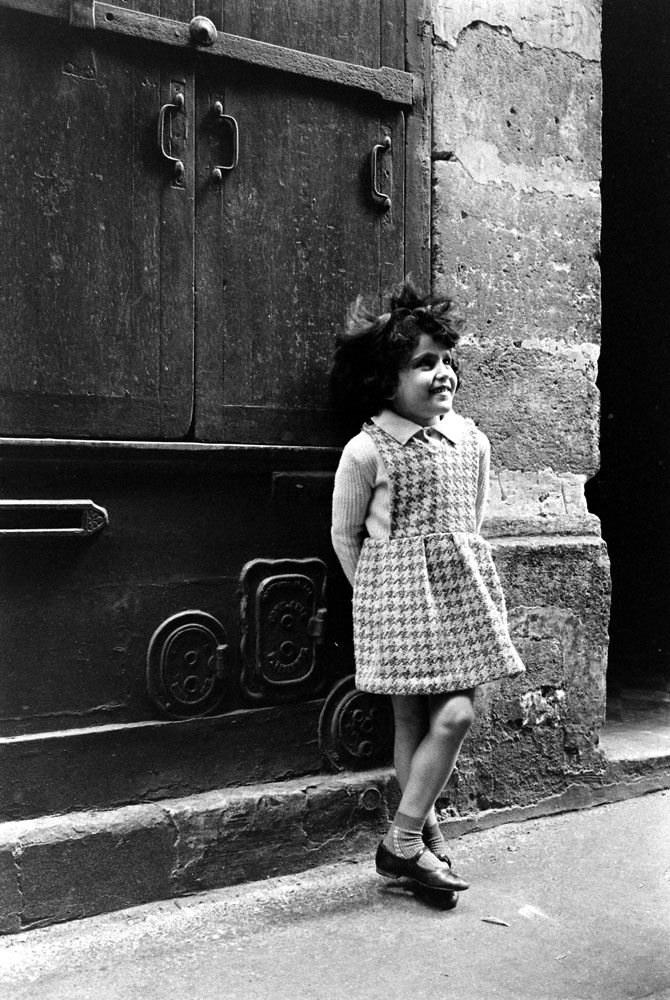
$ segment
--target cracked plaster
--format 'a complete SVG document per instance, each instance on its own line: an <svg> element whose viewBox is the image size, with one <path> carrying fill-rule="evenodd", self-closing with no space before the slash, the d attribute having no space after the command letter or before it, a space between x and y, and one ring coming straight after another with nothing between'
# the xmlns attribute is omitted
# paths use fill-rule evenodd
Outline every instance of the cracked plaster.
<svg viewBox="0 0 670 1000"><path fill-rule="evenodd" d="M444 0L432 0L431 11L435 39L451 48L457 48L460 33L473 23L484 22L495 28L505 29L519 42L538 48L547 48L574 53L587 60L598 61L600 57L600 3L584 0L558 4L542 0L459 0L455 3Z"/></svg>
<svg viewBox="0 0 670 1000"><path fill-rule="evenodd" d="M515 192L532 193L549 193L556 196L600 199L598 179L587 181L573 175L566 168L566 159L560 156L543 158L537 168L516 162L506 162L501 158L499 149L494 143L471 137L459 139L457 151L450 159L457 162L474 183L481 185L494 184L501 187L507 186Z"/></svg>

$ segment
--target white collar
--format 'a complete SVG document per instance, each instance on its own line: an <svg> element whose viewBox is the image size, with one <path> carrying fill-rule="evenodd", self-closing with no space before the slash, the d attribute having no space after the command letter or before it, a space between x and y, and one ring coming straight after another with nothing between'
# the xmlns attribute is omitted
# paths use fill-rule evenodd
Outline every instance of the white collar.
<svg viewBox="0 0 670 1000"><path fill-rule="evenodd" d="M384 409L376 416L372 417L372 421L401 444L405 445L418 433L424 430L424 427L399 415L390 409ZM436 431L454 443L458 443L462 439L465 427L465 419L451 409L433 424L429 425L432 431Z"/></svg>

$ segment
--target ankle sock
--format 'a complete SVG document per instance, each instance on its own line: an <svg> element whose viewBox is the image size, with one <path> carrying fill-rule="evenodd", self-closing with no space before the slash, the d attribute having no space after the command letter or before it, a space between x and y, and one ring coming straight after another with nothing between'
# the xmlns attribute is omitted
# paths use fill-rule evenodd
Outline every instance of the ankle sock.
<svg viewBox="0 0 670 1000"><path fill-rule="evenodd" d="M398 857L413 858L425 847L423 839L423 820L398 812L383 842L385 847ZM427 869L436 869L441 867L441 863L429 850L423 853L418 862L421 867Z"/></svg>
<svg viewBox="0 0 670 1000"><path fill-rule="evenodd" d="M437 855L445 853L446 845L436 818L433 811L426 820L423 826L423 840L426 845L433 853Z"/></svg>

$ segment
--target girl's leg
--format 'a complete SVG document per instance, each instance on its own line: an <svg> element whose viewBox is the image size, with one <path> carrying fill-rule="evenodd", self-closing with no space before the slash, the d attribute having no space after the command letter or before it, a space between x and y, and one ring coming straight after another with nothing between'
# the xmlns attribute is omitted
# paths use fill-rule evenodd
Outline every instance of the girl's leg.
<svg viewBox="0 0 670 1000"><path fill-rule="evenodd" d="M430 697L430 727L424 738L417 747L412 758L399 808L402 813L425 820L433 806L437 797L451 775L463 741L474 720L474 689Z"/></svg>
<svg viewBox="0 0 670 1000"><path fill-rule="evenodd" d="M397 779L402 793L406 787L414 754L430 729L430 705L428 696L392 696L395 728L394 749L394 763ZM424 841L434 853L441 853L444 849L444 841L438 825L434 809L431 807L424 823L423 836Z"/></svg>
<svg viewBox="0 0 670 1000"><path fill-rule="evenodd" d="M392 696L395 729L394 742L394 763L397 779L403 793L406 786L414 754L430 729L430 716L428 698L424 696Z"/></svg>
<svg viewBox="0 0 670 1000"><path fill-rule="evenodd" d="M425 698L394 698L393 703L400 735L397 745L399 749L398 762L400 766L399 779L403 791L398 811L384 842L387 849L401 857L412 858L420 852L423 845L423 826L433 809L436 798L446 783L454 767L462 742L472 723L474 716L473 703L474 689ZM428 730L419 742L419 737L426 720L425 702L429 702ZM421 859L423 864L439 864L436 858L429 856ZM408 765L411 745L415 747Z"/></svg>

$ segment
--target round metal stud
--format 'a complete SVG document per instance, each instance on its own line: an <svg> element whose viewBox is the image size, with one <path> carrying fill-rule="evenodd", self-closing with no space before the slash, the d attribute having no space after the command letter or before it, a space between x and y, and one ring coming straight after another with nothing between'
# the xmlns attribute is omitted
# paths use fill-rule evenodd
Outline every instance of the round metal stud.
<svg viewBox="0 0 670 1000"><path fill-rule="evenodd" d="M189 24L189 30L192 41L197 45L208 46L213 45L217 37L217 30L214 24L209 18L200 15L194 17Z"/></svg>

